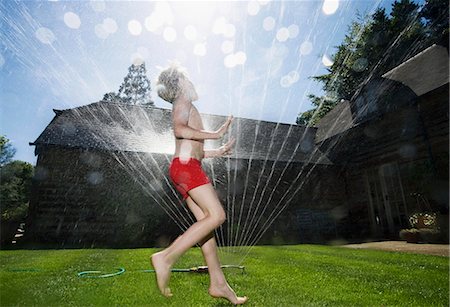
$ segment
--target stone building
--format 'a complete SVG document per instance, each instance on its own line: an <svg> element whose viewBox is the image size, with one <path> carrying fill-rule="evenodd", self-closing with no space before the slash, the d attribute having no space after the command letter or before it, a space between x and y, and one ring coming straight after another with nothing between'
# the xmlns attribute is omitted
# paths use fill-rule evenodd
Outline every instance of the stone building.
<svg viewBox="0 0 450 307"><path fill-rule="evenodd" d="M448 181L449 135L449 111L448 51L444 46L433 45L385 74L381 78L372 80L363 86L354 101L343 101L319 122L316 138L316 144L335 165L342 165L345 169L346 195L350 212L358 218L356 223L361 231L375 237L397 239L400 228L409 228L408 216L418 211L430 211L439 212L443 238L448 241L448 231L449 185Z"/></svg>
<svg viewBox="0 0 450 307"><path fill-rule="evenodd" d="M227 221L215 231L220 245L236 245L314 242L327 242L338 240L397 239L399 229L408 227L407 215L426 205L441 213L448 223L448 51L440 46L434 45L364 86L354 100L341 102L314 127L310 127L236 118L230 134L237 137L234 153L230 158L203 159L203 163L227 212ZM170 110L102 101L71 109L54 111L56 116L32 144L38 157L28 220L26 224L25 243L30 245L75 246L160 246L166 244L192 223L194 219L171 184L167 174L174 147ZM205 129L214 130L225 121L226 117L202 113ZM206 140L205 148L221 146L217 141Z"/></svg>

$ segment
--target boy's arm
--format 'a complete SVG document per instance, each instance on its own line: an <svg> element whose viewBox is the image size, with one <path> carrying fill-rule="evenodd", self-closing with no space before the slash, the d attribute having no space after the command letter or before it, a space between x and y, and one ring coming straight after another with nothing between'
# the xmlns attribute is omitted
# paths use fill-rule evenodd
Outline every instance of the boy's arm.
<svg viewBox="0 0 450 307"><path fill-rule="evenodd" d="M217 149L205 150L204 151L204 158L209 158L220 157L224 156L229 155L232 153L231 149L233 146L235 142L235 138L231 138L228 142Z"/></svg>
<svg viewBox="0 0 450 307"><path fill-rule="evenodd" d="M193 129L187 125L189 119L190 109L189 104L182 101L178 101L180 102L175 103L173 109L173 124L175 137L178 138L197 140L212 139L219 139L220 135L216 132L209 132L211 131Z"/></svg>
<svg viewBox="0 0 450 307"><path fill-rule="evenodd" d="M177 101L179 102L174 103L172 115L173 119L173 124L175 137L179 138L196 140L215 139L219 139L223 137L230 125L233 119L233 115L229 116L225 123L216 131L197 130L188 126L188 122L190 113L190 103L182 101Z"/></svg>

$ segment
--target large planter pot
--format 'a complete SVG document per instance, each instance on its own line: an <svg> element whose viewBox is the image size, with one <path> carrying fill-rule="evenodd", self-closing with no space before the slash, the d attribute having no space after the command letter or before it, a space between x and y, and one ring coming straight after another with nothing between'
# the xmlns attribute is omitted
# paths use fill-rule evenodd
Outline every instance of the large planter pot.
<svg viewBox="0 0 450 307"><path fill-rule="evenodd" d="M0 247L2 247L6 245L10 245L12 240L13 240L17 230L20 224L20 221L1 221L0 226Z"/></svg>
<svg viewBox="0 0 450 307"><path fill-rule="evenodd" d="M406 240L406 242L411 243L418 243L420 239L420 233L417 231L411 231L404 229L402 230L401 230L399 235L402 240Z"/></svg>

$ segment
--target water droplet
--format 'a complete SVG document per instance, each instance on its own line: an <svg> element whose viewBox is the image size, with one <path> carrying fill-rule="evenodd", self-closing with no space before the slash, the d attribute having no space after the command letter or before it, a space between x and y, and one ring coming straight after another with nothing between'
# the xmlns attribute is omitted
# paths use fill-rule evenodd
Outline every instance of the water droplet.
<svg viewBox="0 0 450 307"><path fill-rule="evenodd" d="M197 31L195 27L191 25L189 25L185 27L184 31L184 35L186 38L187 39L191 41L195 40L197 37Z"/></svg>
<svg viewBox="0 0 450 307"><path fill-rule="evenodd" d="M88 173L87 180L90 183L96 185L102 182L103 180L103 176L100 172L94 171L96 172L92 172Z"/></svg>
<svg viewBox="0 0 450 307"><path fill-rule="evenodd" d="M368 64L368 60L365 58L359 58L353 63L352 68L353 70L357 72L361 72L361 71L365 70Z"/></svg>
<svg viewBox="0 0 450 307"><path fill-rule="evenodd" d="M322 59L322 63L325 64L323 65L329 67L333 65L333 61L331 61L327 55L323 55Z"/></svg>
<svg viewBox="0 0 450 307"><path fill-rule="evenodd" d="M101 12L104 11L106 6L104 1L102 0L91 0L90 3L91 8L95 11L97 12Z"/></svg>
<svg viewBox="0 0 450 307"><path fill-rule="evenodd" d="M280 80L280 85L285 88L289 87L291 85L291 81L289 77L290 76L283 76Z"/></svg>
<svg viewBox="0 0 450 307"><path fill-rule="evenodd" d="M168 42L174 42L176 39L177 35L176 30L172 27L166 27L163 32L163 38Z"/></svg>
<svg viewBox="0 0 450 307"><path fill-rule="evenodd" d="M282 42L286 41L289 37L289 30L287 28L283 27L277 31L276 38L278 41Z"/></svg>
<svg viewBox="0 0 450 307"><path fill-rule="evenodd" d="M42 27L36 30L35 35L39 40L40 41L45 44L49 44L53 43L56 39L56 38L52 31L49 29L45 27Z"/></svg>
<svg viewBox="0 0 450 307"><path fill-rule="evenodd" d="M70 28L74 29L78 29L79 28L81 23L80 19L78 15L72 12L66 12L64 15L64 21L66 25Z"/></svg>
<svg viewBox="0 0 450 307"><path fill-rule="evenodd" d="M297 37L297 36L299 33L299 27L295 24L293 24L289 26L288 29L289 34L289 38L292 38L290 39Z"/></svg>
<svg viewBox="0 0 450 307"><path fill-rule="evenodd" d="M232 41L227 40L223 42L221 46L221 49L224 54L227 54L233 52L234 48L234 42Z"/></svg>
<svg viewBox="0 0 450 307"><path fill-rule="evenodd" d="M270 17L266 17L263 22L263 26L264 30L269 31L273 30L273 29L275 26L275 19L273 17L269 16Z"/></svg>
<svg viewBox="0 0 450 307"><path fill-rule="evenodd" d="M250 1L247 6L247 11L249 15L253 16L257 15L260 9L260 4L256 1L252 0L254 1Z"/></svg>
<svg viewBox="0 0 450 307"><path fill-rule="evenodd" d="M199 43L194 46L193 54L200 56L205 56L206 54L206 43Z"/></svg>
<svg viewBox="0 0 450 307"><path fill-rule="evenodd" d="M103 20L103 27L106 32L110 34L114 33L116 32L118 28L117 24L115 20L111 18L107 18Z"/></svg>
<svg viewBox="0 0 450 307"><path fill-rule="evenodd" d="M131 34L136 36L140 35L142 31L142 27L139 21L135 20L130 20L128 23L128 29L130 33Z"/></svg>
<svg viewBox="0 0 450 307"><path fill-rule="evenodd" d="M330 15L335 13L339 6L339 0L325 0L322 7L322 11L327 15Z"/></svg>
<svg viewBox="0 0 450 307"><path fill-rule="evenodd" d="M313 46L312 48L312 43L308 41L304 41L301 45L299 50L301 55L307 55L311 53Z"/></svg>
<svg viewBox="0 0 450 307"><path fill-rule="evenodd" d="M97 24L95 27L95 33L97 37L101 39L105 39L107 38L109 34L106 29L105 29L103 24Z"/></svg>

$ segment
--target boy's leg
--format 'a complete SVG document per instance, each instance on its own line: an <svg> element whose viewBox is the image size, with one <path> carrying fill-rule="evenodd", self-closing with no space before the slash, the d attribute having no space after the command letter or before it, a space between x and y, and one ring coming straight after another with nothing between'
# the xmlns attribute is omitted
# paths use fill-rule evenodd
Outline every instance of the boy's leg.
<svg viewBox="0 0 450 307"><path fill-rule="evenodd" d="M225 213L214 189L211 183L209 183L195 188L188 192L191 197L204 213L205 217L192 225L168 247L164 250L152 255L152 263L155 268L158 286L163 295L168 296L172 296L168 287L171 269L176 260L190 248L199 242L208 235L216 228L220 226L225 221Z"/></svg>
<svg viewBox="0 0 450 307"><path fill-rule="evenodd" d="M201 246L202 252L208 267L208 271L210 275L210 279L211 285L225 285L226 281L223 273L221 268L219 258L217 254L217 245L213 231L199 243ZM193 201L191 197L186 198L186 202L196 218L198 220L205 218L205 215L199 206Z"/></svg>
<svg viewBox="0 0 450 307"><path fill-rule="evenodd" d="M210 281L209 294L215 297L222 297L227 299L234 304L242 304L247 301L247 297L238 297L233 290L228 284L221 268L219 258L217 252L217 244L213 232L212 232L200 242L203 255L208 266L208 271L210 275ZM190 209L198 221L206 217L204 213L191 197L187 197L186 201Z"/></svg>

